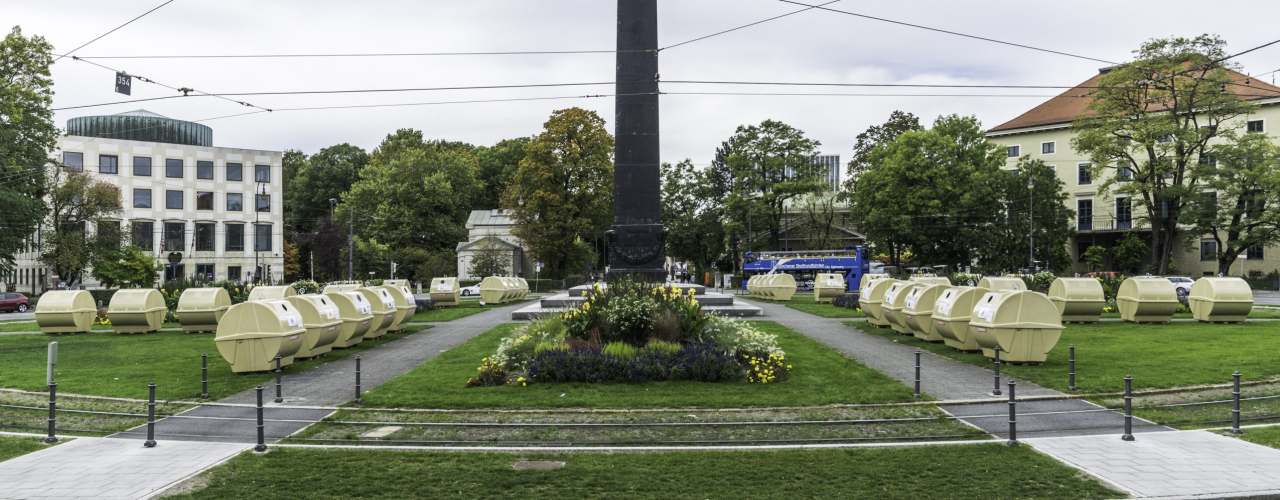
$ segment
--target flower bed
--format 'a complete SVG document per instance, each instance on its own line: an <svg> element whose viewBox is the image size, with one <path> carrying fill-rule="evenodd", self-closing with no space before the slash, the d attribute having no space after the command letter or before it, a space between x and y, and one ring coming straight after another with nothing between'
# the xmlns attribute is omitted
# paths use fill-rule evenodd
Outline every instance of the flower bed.
<svg viewBox="0 0 1280 500"><path fill-rule="evenodd" d="M503 340L493 355L483 360L476 376L466 381L469 386L571 382L598 382L630 383L661 381L742 382L769 383L784 380L790 369L774 335L763 333L747 322L703 313L693 291L626 280L621 280L606 289L597 285L580 307L552 317L524 325Z"/></svg>

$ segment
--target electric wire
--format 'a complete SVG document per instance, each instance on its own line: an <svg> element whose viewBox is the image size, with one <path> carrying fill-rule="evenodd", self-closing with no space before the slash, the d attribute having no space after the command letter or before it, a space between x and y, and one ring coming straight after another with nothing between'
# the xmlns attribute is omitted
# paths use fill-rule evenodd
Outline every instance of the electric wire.
<svg viewBox="0 0 1280 500"><path fill-rule="evenodd" d="M762 20L700 37L671 45L658 49L659 52L691 43L721 35L778 19L800 13L831 4L837 3L841 0L833 0L814 6L807 6L806 8Z"/></svg>
<svg viewBox="0 0 1280 500"><path fill-rule="evenodd" d="M203 95L207 95L245 106L259 109L267 111L271 111L270 109L254 105L250 103L227 98L221 95L212 94L187 87L178 88L138 75L129 75L139 79L139 80L161 86L182 93L186 95L192 92ZM91 61L80 58L77 56L72 56L73 60L84 62L99 67L118 73L129 73L113 68Z"/></svg>
<svg viewBox="0 0 1280 500"><path fill-rule="evenodd" d="M68 55L70 55L84 47L108 35L155 11L173 2L175 0L167 0L162 4L150 10L99 36L80 46L57 57L54 61L55 62Z"/></svg>

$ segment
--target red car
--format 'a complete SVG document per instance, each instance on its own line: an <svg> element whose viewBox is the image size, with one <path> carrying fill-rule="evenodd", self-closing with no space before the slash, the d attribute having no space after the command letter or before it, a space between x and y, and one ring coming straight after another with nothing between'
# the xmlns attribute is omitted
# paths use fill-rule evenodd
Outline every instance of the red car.
<svg viewBox="0 0 1280 500"><path fill-rule="evenodd" d="M20 313L25 313L29 308L30 302L26 296L18 293L4 293L0 295L0 311L16 311Z"/></svg>

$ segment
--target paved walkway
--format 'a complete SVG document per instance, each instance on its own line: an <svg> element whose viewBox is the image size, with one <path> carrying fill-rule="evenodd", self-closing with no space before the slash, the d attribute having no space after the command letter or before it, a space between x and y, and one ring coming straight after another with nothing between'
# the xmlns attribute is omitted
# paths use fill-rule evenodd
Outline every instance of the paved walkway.
<svg viewBox="0 0 1280 500"><path fill-rule="evenodd" d="M144 448L140 442L95 438L77 438L72 441L0 463L0 499L81 499L116 500L145 498L170 485L183 480L220 463L250 448L239 444L181 442L161 442L154 448Z"/></svg>

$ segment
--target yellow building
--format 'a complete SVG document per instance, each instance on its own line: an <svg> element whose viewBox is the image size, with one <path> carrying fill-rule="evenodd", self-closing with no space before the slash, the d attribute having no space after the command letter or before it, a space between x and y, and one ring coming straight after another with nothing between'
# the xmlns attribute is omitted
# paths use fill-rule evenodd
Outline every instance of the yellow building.
<svg viewBox="0 0 1280 500"><path fill-rule="evenodd" d="M1093 244L1111 249L1125 233L1134 232L1147 243L1151 234L1151 227L1143 227L1143 208L1127 199L1127 194L1117 193L1114 187L1105 195L1098 190L1103 180L1091 177L1089 170L1090 158L1072 149L1071 140L1075 135L1071 129L1071 121L1086 113L1091 87L1095 87L1108 69L1102 69L1098 75L1007 122L989 130L986 137L1008 149L1008 167L1013 168L1022 155L1038 159L1053 167L1068 193L1070 208L1076 212L1075 228L1079 233L1068 243L1075 273L1089 270L1081 260L1084 251ZM1260 90L1252 91L1238 85L1236 92L1260 105L1254 114L1240 118L1233 125L1243 132L1263 133L1275 138L1274 127L1280 127L1280 89L1232 71L1232 77L1237 82ZM1216 242L1210 237L1202 237L1188 245L1176 246L1172 258L1182 276L1209 276L1217 273ZM1248 249L1244 270L1267 273L1280 267L1280 246ZM1232 267L1232 275L1241 272L1238 260ZM1106 176L1115 175L1114 169L1107 169Z"/></svg>

